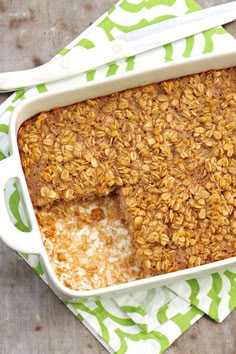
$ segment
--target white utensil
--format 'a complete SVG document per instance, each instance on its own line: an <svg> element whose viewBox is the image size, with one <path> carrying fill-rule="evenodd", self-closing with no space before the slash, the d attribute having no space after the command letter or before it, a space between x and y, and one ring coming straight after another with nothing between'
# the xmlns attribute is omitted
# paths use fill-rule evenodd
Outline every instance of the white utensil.
<svg viewBox="0 0 236 354"><path fill-rule="evenodd" d="M189 36L227 23L236 19L236 1L209 8L171 19L139 29L123 35L118 39L110 42L104 45L89 49L79 54L74 48L65 56L54 59L45 64L35 68L26 70L0 73L0 92L9 91L13 91L17 89L24 88L44 83L53 82L77 75L123 58L135 55Z"/></svg>

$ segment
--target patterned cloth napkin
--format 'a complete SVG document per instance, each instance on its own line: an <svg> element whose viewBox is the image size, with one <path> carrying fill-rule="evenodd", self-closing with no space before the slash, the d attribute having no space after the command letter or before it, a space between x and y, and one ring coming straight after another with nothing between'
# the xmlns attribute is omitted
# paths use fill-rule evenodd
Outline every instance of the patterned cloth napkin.
<svg viewBox="0 0 236 354"><path fill-rule="evenodd" d="M123 353L161 353L170 346L172 342L205 314L209 316L214 320L220 322L236 307L236 266L221 272L215 273L209 276L185 281L179 281L171 286L154 289L136 291L132 293L94 302L90 301L82 303L64 303L70 309L110 352ZM8 124L13 110L21 101L44 92L56 90L58 86L69 87L90 81L122 74L131 70L135 72L144 67L155 67L156 61L164 64L169 61L207 53L225 50L236 46L236 41L221 26L148 52L135 57L131 57L86 73L56 84L42 85L15 93L0 106L0 160L9 155L8 136ZM80 52L118 37L123 33L193 11L199 10L200 6L192 0L121 0L58 54L64 56L73 48ZM17 181L12 180L7 183L6 198L13 223L23 231L28 231L27 219L25 215ZM46 280L42 267L37 256L22 254L22 256L43 280Z"/></svg>

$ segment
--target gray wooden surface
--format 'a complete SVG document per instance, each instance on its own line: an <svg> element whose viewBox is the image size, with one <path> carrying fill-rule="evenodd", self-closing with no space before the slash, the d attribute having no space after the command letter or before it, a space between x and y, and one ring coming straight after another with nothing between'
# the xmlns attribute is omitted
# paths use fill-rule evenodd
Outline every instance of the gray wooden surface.
<svg viewBox="0 0 236 354"><path fill-rule="evenodd" d="M45 354L50 353L89 354L108 353L92 335L72 314L19 256L0 241L0 354ZM115 0L86 1L80 0L50 0L0 0L0 72L33 67L47 61L105 11L117 1ZM179 338L165 353L170 354L236 354L236 310L221 324L217 324L205 317L198 322ZM222 0L199 0L200 4L205 7L227 2ZM226 27L236 38L236 21ZM0 102L5 99L8 95L0 94Z"/></svg>

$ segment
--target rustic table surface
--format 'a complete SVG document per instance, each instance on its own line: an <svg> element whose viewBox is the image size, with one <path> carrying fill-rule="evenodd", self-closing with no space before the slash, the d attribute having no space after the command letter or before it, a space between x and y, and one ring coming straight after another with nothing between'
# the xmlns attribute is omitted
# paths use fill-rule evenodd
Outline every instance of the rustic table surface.
<svg viewBox="0 0 236 354"><path fill-rule="evenodd" d="M0 354L17 354L52 353L89 354L108 353L85 327L81 324L55 295L19 256L0 241ZM81 0L50 0L0 0L0 72L25 69L39 65L47 61L109 8L116 3L116 0L85 1ZM236 354L236 310L222 323L217 324L208 318L204 317L179 338L165 353L169 354L196 354ZM228 2L223 0L198 0L202 6L206 7ZM225 27L227 30L236 37L236 20ZM0 103L6 98L7 94L0 94Z"/></svg>

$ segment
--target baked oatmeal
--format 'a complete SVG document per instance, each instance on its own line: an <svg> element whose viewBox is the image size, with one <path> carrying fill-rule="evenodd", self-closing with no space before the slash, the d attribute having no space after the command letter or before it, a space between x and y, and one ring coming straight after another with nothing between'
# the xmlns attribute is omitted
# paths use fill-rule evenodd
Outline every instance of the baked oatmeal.
<svg viewBox="0 0 236 354"><path fill-rule="evenodd" d="M87 290L105 287L134 280L140 278L141 269L135 265L135 251L131 244L132 244L131 236L123 225L115 197L109 196L89 202L64 202L54 203L50 209L40 208L36 209L36 215L39 225L44 245L57 276L64 285L70 288L78 290Z"/></svg>
<svg viewBox="0 0 236 354"><path fill-rule="evenodd" d="M234 209L236 193L224 192L208 188L208 182L201 184L190 184L187 179L183 181L166 177L163 185L145 185L125 187L119 190L120 198L120 204L129 232L133 237L133 244L136 250L136 264L143 269L143 276L148 276L170 272L216 261L236 255L236 213ZM162 192L162 189L166 190L166 182L173 186L168 186L168 192ZM231 202L227 200L230 193Z"/></svg>
<svg viewBox="0 0 236 354"><path fill-rule="evenodd" d="M135 262L142 268L142 277L151 276L215 261L236 255L236 143L236 68L210 71L164 82L140 87L41 113L25 122L21 127L18 134L18 142L22 164L34 207L44 206L47 208L54 203L75 202L107 195L112 191L116 191L119 196L119 207L133 241L132 245L136 253Z"/></svg>

